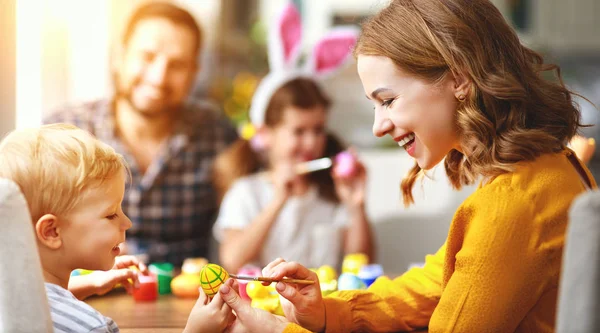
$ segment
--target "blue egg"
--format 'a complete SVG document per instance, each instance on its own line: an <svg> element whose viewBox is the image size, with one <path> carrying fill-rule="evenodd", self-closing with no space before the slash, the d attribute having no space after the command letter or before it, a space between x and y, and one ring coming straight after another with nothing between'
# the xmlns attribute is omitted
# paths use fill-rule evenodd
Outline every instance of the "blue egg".
<svg viewBox="0 0 600 333"><path fill-rule="evenodd" d="M339 276L338 283L338 290L355 290L366 289L366 286L364 282L357 276L353 274L349 273L343 273Z"/></svg>
<svg viewBox="0 0 600 333"><path fill-rule="evenodd" d="M367 287L371 285L377 278L383 275L383 269L381 265L377 264L369 264L371 265L366 265L362 266L358 274L358 277L364 282Z"/></svg>

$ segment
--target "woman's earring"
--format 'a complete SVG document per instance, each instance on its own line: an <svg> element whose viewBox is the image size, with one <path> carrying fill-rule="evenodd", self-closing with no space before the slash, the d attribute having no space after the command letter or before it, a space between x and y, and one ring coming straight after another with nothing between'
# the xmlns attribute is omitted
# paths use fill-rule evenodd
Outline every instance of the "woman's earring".
<svg viewBox="0 0 600 333"><path fill-rule="evenodd" d="M465 100L466 96L464 94L460 94L457 98L460 102L463 102Z"/></svg>

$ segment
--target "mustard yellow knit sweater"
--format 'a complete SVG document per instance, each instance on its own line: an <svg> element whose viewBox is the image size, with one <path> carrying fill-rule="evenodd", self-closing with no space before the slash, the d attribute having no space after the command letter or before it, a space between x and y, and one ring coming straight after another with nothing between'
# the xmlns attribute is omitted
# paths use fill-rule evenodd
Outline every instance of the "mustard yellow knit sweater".
<svg viewBox="0 0 600 333"><path fill-rule="evenodd" d="M384 277L378 279L367 291L338 291L324 299L326 307L326 332L351 332L355 331L380 332L409 331L427 327L430 332L553 332L557 299L557 290L569 207L574 198L585 190L577 172L566 157L573 152L566 150L561 153L544 155L531 162L520 164L514 172L501 175L475 191L458 209L453 219L446 242L436 253L427 257L424 268L414 268L394 280ZM298 325L289 324L284 333L308 332ZM595 188L595 183L589 171L585 169Z"/></svg>

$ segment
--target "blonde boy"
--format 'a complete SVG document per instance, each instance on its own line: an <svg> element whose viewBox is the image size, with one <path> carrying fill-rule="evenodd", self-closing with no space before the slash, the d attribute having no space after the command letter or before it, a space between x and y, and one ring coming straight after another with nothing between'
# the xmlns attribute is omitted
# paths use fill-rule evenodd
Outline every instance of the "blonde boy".
<svg viewBox="0 0 600 333"><path fill-rule="evenodd" d="M121 209L128 169L122 156L87 132L71 125L53 124L34 129L29 129L12 132L0 144L0 178L7 178L17 183L27 200L37 241L53 323L56 332L119 332L118 328L114 321L80 300L92 294L101 294L109 290L118 282L123 283L130 289L127 279L137 280L137 273L125 268L131 265L138 265L143 273L147 269L131 256L117 257L120 253L119 244L125 241L125 231L131 227L131 222ZM217 296L209 303L203 294L192 311L185 332L222 332L234 319L231 309ZM75 268L103 271L109 271L104 275L98 275L80 280L75 284L69 275Z"/></svg>
<svg viewBox="0 0 600 333"><path fill-rule="evenodd" d="M11 179L18 184L28 203L37 241L53 323L56 331L99 332L117 332L118 328L115 323L75 297L68 289L71 271L77 268L106 271L112 269L119 252L118 244L125 240L125 232L131 225L131 221L120 211L127 173L127 167L122 157L108 146L94 139L90 134L73 126L58 124L12 132L0 144L0 177ZM92 285L85 288L87 295L94 293Z"/></svg>

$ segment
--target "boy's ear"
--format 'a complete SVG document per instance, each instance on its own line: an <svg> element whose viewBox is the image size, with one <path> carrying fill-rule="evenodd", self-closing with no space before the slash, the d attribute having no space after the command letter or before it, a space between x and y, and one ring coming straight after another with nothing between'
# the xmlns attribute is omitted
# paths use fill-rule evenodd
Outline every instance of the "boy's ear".
<svg viewBox="0 0 600 333"><path fill-rule="evenodd" d="M42 243L42 244L51 249L58 249L62 245L62 241L59 230L58 226L59 222L58 218L54 215L50 214L46 214L41 217L38 220L35 224L35 231L38 242Z"/></svg>

